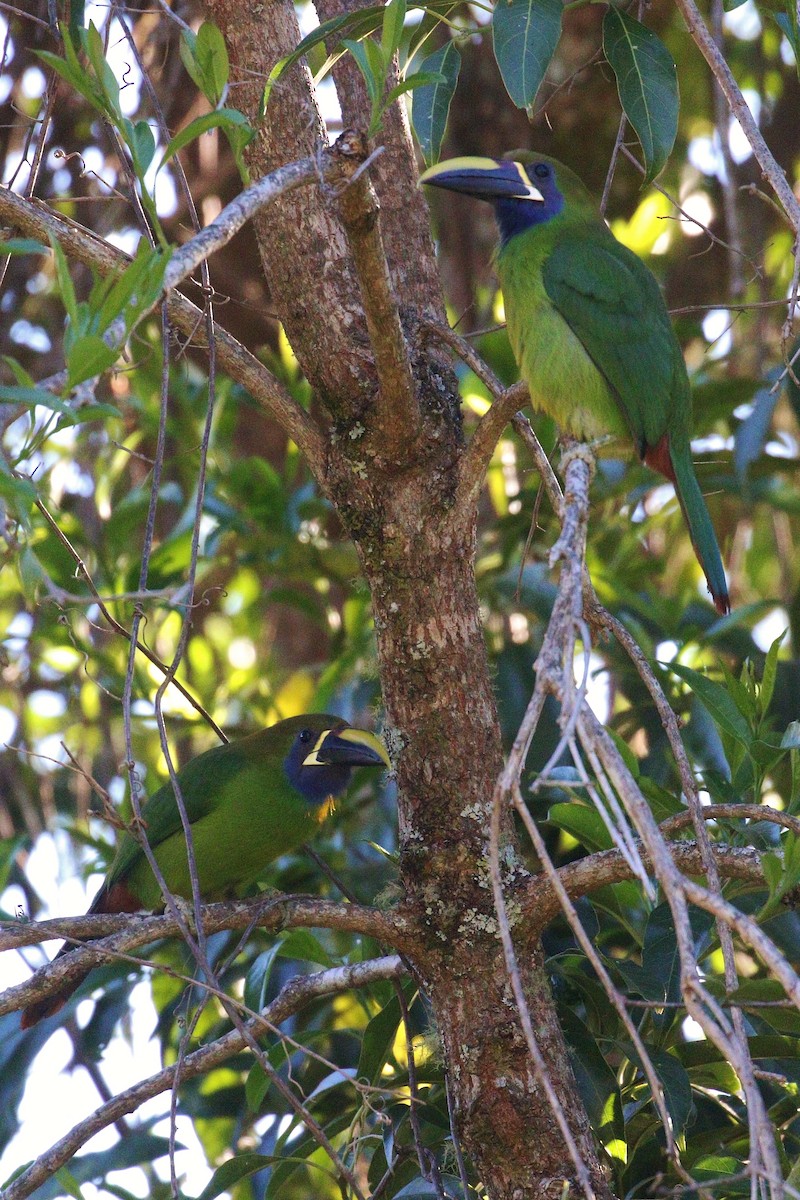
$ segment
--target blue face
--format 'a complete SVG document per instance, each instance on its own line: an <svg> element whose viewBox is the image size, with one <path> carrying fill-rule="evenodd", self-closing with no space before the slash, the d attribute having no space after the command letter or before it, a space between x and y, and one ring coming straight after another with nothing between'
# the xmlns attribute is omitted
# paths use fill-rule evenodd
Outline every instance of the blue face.
<svg viewBox="0 0 800 1200"><path fill-rule="evenodd" d="M288 754L284 761L284 768L289 781L302 795L309 805L320 805L330 796L336 797L344 791L349 783L353 766L343 763L332 763L304 766L303 762L313 749L320 735L318 731L309 728L301 730L296 736Z"/></svg>
<svg viewBox="0 0 800 1200"><path fill-rule="evenodd" d="M525 231L533 226L545 223L560 213L564 207L564 198L558 187L553 167L547 162L534 162L526 165L525 169L532 184L541 192L543 203L532 199L509 196L499 196L493 199L496 219L499 227L501 240L503 246L514 236ZM518 179L516 168L509 164L510 169Z"/></svg>

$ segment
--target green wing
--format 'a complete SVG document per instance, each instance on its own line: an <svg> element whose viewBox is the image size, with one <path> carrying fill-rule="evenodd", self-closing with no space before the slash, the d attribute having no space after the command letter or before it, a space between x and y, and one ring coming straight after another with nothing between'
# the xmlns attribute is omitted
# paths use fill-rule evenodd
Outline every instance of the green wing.
<svg viewBox="0 0 800 1200"><path fill-rule="evenodd" d="M252 764L238 748L237 742L214 748L192 759L178 774L178 780L189 820L192 825L214 810L229 783L236 778L245 767ZM142 806L142 815L147 824L146 833L152 849L183 829L171 782L167 781ZM133 865L137 863L142 853L140 845L130 834L124 833L108 875L109 885L125 878Z"/></svg>
<svg viewBox="0 0 800 1200"><path fill-rule="evenodd" d="M657 281L641 260L604 230L590 228L584 233L576 232L559 240L543 265L543 282L550 300L573 331L609 385L641 456L647 446L655 446L672 423L688 425L690 418L690 396L683 361Z"/></svg>

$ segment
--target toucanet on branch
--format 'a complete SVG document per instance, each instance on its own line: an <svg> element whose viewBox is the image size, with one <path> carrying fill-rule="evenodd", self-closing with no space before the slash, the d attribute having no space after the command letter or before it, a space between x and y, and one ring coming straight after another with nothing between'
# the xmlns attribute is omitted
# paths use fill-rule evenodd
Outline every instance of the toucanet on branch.
<svg viewBox="0 0 800 1200"><path fill-rule="evenodd" d="M586 442L610 435L631 438L641 459L672 481L716 609L725 614L730 607L725 575L714 530L691 463L691 393L685 365L657 280L644 263L612 235L584 185L572 171L545 155L520 151L507 159L455 158L436 165L422 175L421 182L491 201L501 234L496 264L504 299L509 339L535 408L548 413L564 431Z"/></svg>
<svg viewBox="0 0 800 1200"><path fill-rule="evenodd" d="M192 759L176 775L190 824L200 892L205 901L231 896L253 881L267 864L309 839L331 810L332 800L344 791L355 766L391 766L384 744L373 734L351 727L339 718L321 713L290 718L242 739L212 749ZM93 913L120 913L164 908L164 899L142 848L131 832L122 835L113 863L89 911ZM185 835L172 784L168 782L142 805L147 840L171 893L188 900L192 894ZM22 1014L23 1029L58 1011L92 968L83 977L70 981L65 989L27 1007ZM66 943L57 957L70 953L75 947Z"/></svg>

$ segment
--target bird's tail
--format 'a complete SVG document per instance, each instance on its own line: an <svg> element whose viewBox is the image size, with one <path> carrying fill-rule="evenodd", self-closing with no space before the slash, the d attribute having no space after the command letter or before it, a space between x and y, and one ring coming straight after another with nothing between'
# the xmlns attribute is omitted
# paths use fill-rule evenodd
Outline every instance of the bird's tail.
<svg viewBox="0 0 800 1200"><path fill-rule="evenodd" d="M696 477L688 441L683 445L670 445L669 452L676 492L691 538L698 559L706 578L709 590L718 613L725 614L730 611L730 602L724 569L713 525Z"/></svg>
<svg viewBox="0 0 800 1200"><path fill-rule="evenodd" d="M62 987L26 1007L21 1013L21 1029L27 1029L59 1011L88 976L96 964L91 964L81 973L66 980ZM132 912L141 907L124 885L117 884L110 887L105 882L95 897L88 911L91 914ZM79 948L80 944L66 942L51 962L56 962Z"/></svg>
<svg viewBox="0 0 800 1200"><path fill-rule="evenodd" d="M41 1020L54 1014L60 1010L90 972L91 968L87 968L85 972L76 978L71 978L65 982L62 989L48 995L41 1000L33 1002L22 1011L21 1018L21 1029L27 1029L36 1024ZM72 943L65 943L52 961L56 962L76 949L76 945Z"/></svg>

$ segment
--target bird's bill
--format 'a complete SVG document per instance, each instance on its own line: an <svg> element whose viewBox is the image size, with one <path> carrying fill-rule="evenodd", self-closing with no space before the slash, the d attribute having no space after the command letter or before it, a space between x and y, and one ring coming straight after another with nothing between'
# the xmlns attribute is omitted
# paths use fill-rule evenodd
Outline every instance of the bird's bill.
<svg viewBox="0 0 800 1200"><path fill-rule="evenodd" d="M309 755L303 761L303 766L343 765L352 767L361 766L384 766L391 769L391 763L384 745L376 735L363 730L346 727L323 731Z"/></svg>
<svg viewBox="0 0 800 1200"><path fill-rule="evenodd" d="M531 181L523 164L517 161L475 157L462 157L446 160L428 169L420 177L420 184L435 186L488 200L504 198L514 198L544 203L542 192Z"/></svg>

